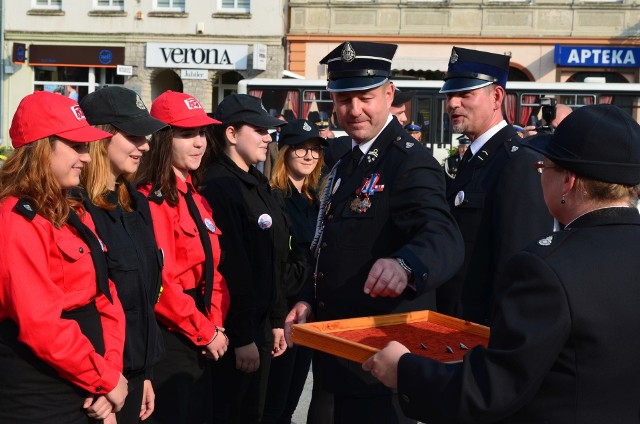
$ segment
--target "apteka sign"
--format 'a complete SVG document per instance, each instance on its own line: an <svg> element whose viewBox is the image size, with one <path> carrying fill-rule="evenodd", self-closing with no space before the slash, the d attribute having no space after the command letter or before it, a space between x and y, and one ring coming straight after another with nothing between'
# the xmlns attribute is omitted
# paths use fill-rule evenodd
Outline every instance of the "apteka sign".
<svg viewBox="0 0 640 424"><path fill-rule="evenodd" d="M632 47L608 46L563 46L556 43L555 50L554 60L557 65L566 66L595 67L636 67L640 66L640 48Z"/></svg>
<svg viewBox="0 0 640 424"><path fill-rule="evenodd" d="M206 69L219 69L242 70L247 69L248 51L248 45L191 44L163 43L147 43L146 48L146 67L173 68Z"/></svg>

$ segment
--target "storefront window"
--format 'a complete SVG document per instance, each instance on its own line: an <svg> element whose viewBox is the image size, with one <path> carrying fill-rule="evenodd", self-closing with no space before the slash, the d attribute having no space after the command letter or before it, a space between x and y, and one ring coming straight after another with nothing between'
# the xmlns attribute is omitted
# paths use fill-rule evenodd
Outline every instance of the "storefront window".
<svg viewBox="0 0 640 424"><path fill-rule="evenodd" d="M47 91L64 95L78 101L87 94L94 91L99 87L105 85L124 85L124 77L117 74L115 68L66 67L61 66L34 66L34 91Z"/></svg>

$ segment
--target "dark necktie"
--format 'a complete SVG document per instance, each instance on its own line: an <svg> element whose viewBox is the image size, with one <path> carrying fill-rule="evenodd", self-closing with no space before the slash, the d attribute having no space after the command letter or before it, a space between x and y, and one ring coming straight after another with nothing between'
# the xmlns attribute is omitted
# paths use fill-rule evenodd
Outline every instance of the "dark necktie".
<svg viewBox="0 0 640 424"><path fill-rule="evenodd" d="M355 146L352 150L351 155L351 159L349 163L347 165L345 173L345 178L349 177L353 172L358 165L360 160L364 154L363 153L359 146Z"/></svg>
<svg viewBox="0 0 640 424"><path fill-rule="evenodd" d="M205 225L194 201L191 191L190 186L187 185L187 191L185 195L185 198L189 212L195 223L199 233L205 256L204 273L205 288L203 301L204 307L208 313L210 312L213 287L213 273L214 269L212 248L208 230ZM199 296L200 291L196 290L196 300Z"/></svg>
<svg viewBox="0 0 640 424"><path fill-rule="evenodd" d="M68 224L75 229L82 240L89 246L91 255L95 270L98 289L104 294L111 303L113 303L109 288L108 273L108 267L102 246L96 235L85 225L81 221L73 209L69 213Z"/></svg>
<svg viewBox="0 0 640 424"><path fill-rule="evenodd" d="M467 149L460 162L456 175L460 175L462 171L468 164L472 158L472 152L470 148L467 148Z"/></svg>

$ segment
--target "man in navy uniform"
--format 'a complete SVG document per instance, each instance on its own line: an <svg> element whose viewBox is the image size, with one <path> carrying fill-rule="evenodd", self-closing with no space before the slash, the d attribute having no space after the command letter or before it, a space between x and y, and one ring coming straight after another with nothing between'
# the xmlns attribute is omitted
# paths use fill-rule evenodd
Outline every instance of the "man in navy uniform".
<svg viewBox="0 0 640 424"><path fill-rule="evenodd" d="M440 287L437 292L439 312L484 324L490 324L495 281L507 259L537 237L553 229L553 220L544 203L539 175L533 165L542 158L538 154L520 146L520 138L513 127L504 120L502 109L509 66L509 56L454 47L441 91L447 95L447 107L453 131L467 136L472 144L458 166L456 178L447 186L447 200L465 241L465 263L455 277Z"/></svg>
<svg viewBox="0 0 640 424"><path fill-rule="evenodd" d="M463 134L457 138L458 142L458 146L456 151L452 154L445 160L444 167L446 176L447 186L448 187L455 177L460 163L470 144L470 140Z"/></svg>
<svg viewBox="0 0 640 424"><path fill-rule="evenodd" d="M421 142L422 131L420 126L414 123L415 122L410 122L412 123L405 125L405 129L416 141Z"/></svg>
<svg viewBox="0 0 640 424"><path fill-rule="evenodd" d="M304 323L312 312L319 321L394 313L435 308L435 288L452 276L462 262L462 239L451 215L444 195L445 185L441 167L429 152L406 132L390 111L395 88L389 80L392 59L397 45L363 42L344 42L320 61L328 66L328 86L339 123L350 137L352 150L342 157L330 174L321 202L319 223L313 245L317 260L314 285L309 287L287 317L287 330L294 323ZM325 354L318 354L314 360L325 390L333 395L335 424L348 423L397 423L414 422L403 417L398 408L397 395L361 369L359 364Z"/></svg>
<svg viewBox="0 0 640 424"><path fill-rule="evenodd" d="M408 118L406 114L406 104L411 101L415 94L415 91L402 91L396 87L394 93L392 104L390 110L391 114L397 118L401 125L406 126L404 125L408 122Z"/></svg>

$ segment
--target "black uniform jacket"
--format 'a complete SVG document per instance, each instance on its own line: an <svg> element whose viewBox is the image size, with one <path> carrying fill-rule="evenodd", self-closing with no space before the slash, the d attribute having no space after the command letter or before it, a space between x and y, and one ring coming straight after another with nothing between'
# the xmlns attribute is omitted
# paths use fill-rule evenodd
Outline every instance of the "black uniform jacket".
<svg viewBox="0 0 640 424"><path fill-rule="evenodd" d="M97 233L104 244L110 278L115 285L126 316L126 331L124 355L124 375L145 371L148 378L152 367L164 355L164 345L154 312L161 286L162 254L156 243L151 215L147 199L126 182L131 201L133 212L126 212L119 206L110 211L98 207L92 204L84 191L77 191L82 198L85 209L89 212L95 224ZM112 192L108 199L112 204L117 205L116 192Z"/></svg>
<svg viewBox="0 0 640 424"><path fill-rule="evenodd" d="M535 168L535 162L543 159L538 154L519 145L520 138L512 126L507 125L492 137L473 158L469 163L465 165L447 189L447 200L461 231L465 245L464 265L452 280L441 286L437 292L439 312L487 325L489 320L495 281L500 271L510 256L522 249L531 241L553 229L553 219L549 213L543 198L540 177ZM455 201L457 195L459 200L459 206Z"/></svg>
<svg viewBox="0 0 640 424"><path fill-rule="evenodd" d="M298 300L303 287L307 283L312 284L311 279L314 261L310 246L314 236L319 206L316 196L311 202L302 195L293 184L289 183L290 193L287 197L280 189L272 191L277 200L283 204L289 219L291 236L289 258L285 272L284 280L285 294L289 310Z"/></svg>
<svg viewBox="0 0 640 424"><path fill-rule="evenodd" d="M469 352L461 363L448 365L411 354L401 356L398 368L398 387L404 414L428 423L538 423L561 424L569 423L592 424L608 423L625 424L638 423L640 411L640 337L640 322L638 308L640 304L640 262L637 257L640 250L640 217L636 208L611 208L594 211L579 218L563 231L544 236L510 259L500 283L488 349L478 347Z"/></svg>
<svg viewBox="0 0 640 424"><path fill-rule="evenodd" d="M440 166L430 153L404 130L394 117L381 133L350 176L344 179L345 166L350 160L349 153L338 165L334 188L338 185L324 220L325 226L317 263L315 315L319 321L429 309L435 309L435 288L454 274L462 262L462 239L445 201L443 172ZM415 291L409 288L399 297L372 297L364 293L363 288L369 272L377 258L402 257L412 269L415 276ZM321 355L324 377L333 393L359 394L387 392L385 388L353 362ZM357 192L368 179L370 189L378 189L368 197L372 205L361 213L351 208Z"/></svg>
<svg viewBox="0 0 640 424"><path fill-rule="evenodd" d="M283 264L287 262L289 250L288 243L289 236L288 223L281 205L273 198L267 179L252 166L247 173L241 169L226 155L222 156L210 166L203 179L201 193L211 206L214 220L222 232L220 239L222 254L219 270L226 280L230 296L230 307L225 320L225 329L234 348L255 342L258 347L264 342L264 326L268 321L272 328L283 328L286 311L282 283Z"/></svg>

